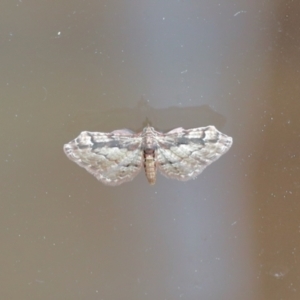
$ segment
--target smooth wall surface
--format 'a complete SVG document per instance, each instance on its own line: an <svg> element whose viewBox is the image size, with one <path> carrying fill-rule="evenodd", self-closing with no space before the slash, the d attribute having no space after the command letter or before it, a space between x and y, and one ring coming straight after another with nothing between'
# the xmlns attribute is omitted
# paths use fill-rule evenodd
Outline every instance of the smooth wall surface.
<svg viewBox="0 0 300 300"><path fill-rule="evenodd" d="M1 141L0 182L0 299L101 299L105 300L176 299L214 299L231 300L300 299L299 259L300 235L299 159L300 143L300 34L299 3L291 1L123 1L108 0L43 1L2 1L0 12L0 102ZM106 187L64 156L62 147L84 130L108 132L123 128L139 131L149 123L161 132L180 127L189 128L212 125L233 138L233 148L196 179L189 182L177 182L158 175L156 186L149 186L142 171L132 182L116 187Z"/></svg>

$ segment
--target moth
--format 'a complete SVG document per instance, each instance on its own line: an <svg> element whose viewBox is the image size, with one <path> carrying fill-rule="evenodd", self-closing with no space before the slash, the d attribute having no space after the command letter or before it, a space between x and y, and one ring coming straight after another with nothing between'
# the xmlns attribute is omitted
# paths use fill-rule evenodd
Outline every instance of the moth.
<svg viewBox="0 0 300 300"><path fill-rule="evenodd" d="M154 186L156 179L156 172L158 168L162 174L169 178L185 181L196 178L206 167L228 151L232 144L232 138L218 131L214 126L210 126L190 129L177 128L166 133L162 133L147 125L139 134L126 129L116 130L110 133L94 132L85 131L81 132L79 136L70 142L64 145L64 151L68 158L87 170L103 183L108 185L115 186L132 180L144 166L146 176L150 184Z"/></svg>

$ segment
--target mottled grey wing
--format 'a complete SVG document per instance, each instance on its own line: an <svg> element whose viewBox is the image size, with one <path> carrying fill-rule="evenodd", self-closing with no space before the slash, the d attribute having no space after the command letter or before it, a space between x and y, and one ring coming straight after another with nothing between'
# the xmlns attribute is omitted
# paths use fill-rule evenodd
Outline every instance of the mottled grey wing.
<svg viewBox="0 0 300 300"><path fill-rule="evenodd" d="M194 178L200 174L206 167L228 151L232 144L232 138L220 132L213 126L209 126L186 130L182 128L175 129L163 135L158 135L156 139L158 143L158 148L156 154L157 167L158 167L162 174L168 177L184 181Z"/></svg>
<svg viewBox="0 0 300 300"><path fill-rule="evenodd" d="M118 185L131 180L135 177L140 170L143 164L143 152L141 148L142 139L139 134L132 134L132 132L128 130L118 130L111 133L90 132L86 131L82 132L77 138L67 144L64 145L64 152L69 158L80 166L83 167L100 181L108 185Z"/></svg>

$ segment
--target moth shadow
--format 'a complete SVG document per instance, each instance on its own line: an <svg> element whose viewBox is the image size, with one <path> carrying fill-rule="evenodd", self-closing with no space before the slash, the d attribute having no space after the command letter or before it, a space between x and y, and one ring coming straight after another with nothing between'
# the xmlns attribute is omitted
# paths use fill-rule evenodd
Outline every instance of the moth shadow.
<svg viewBox="0 0 300 300"><path fill-rule="evenodd" d="M109 132L118 129L126 128L138 133L145 127L149 125L160 131L165 132L178 127L182 127L186 129L205 126L209 125L213 125L220 129L225 125L226 118L206 105L187 107L181 107L171 106L167 108L163 108L157 109L150 106L148 102L143 99L141 99L134 108L122 107L104 111L95 112L95 110L78 112L70 121L67 125L67 129L79 131L87 130L90 131L94 131Z"/></svg>

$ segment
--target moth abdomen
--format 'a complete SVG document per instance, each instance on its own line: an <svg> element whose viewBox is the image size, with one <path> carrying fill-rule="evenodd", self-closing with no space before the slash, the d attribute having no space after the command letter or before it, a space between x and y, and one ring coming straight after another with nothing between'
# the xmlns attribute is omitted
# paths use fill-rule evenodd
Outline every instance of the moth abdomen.
<svg viewBox="0 0 300 300"><path fill-rule="evenodd" d="M153 149L145 149L144 152L144 166L145 172L148 182L152 185L154 185L156 181L156 169L155 154L155 150Z"/></svg>

